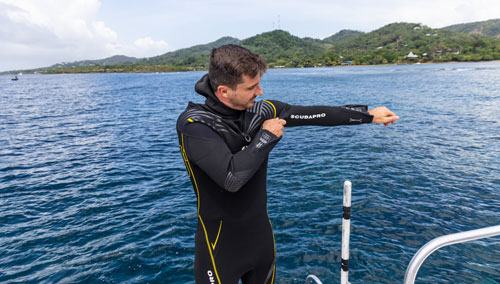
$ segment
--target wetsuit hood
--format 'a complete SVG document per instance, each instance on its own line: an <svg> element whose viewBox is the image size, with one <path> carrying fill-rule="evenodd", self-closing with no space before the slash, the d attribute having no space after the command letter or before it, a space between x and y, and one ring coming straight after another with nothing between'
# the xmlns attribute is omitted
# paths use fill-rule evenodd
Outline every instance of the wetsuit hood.
<svg viewBox="0 0 500 284"><path fill-rule="evenodd" d="M216 97L213 89L212 89L208 74L205 74L195 85L195 91L206 98L205 104L211 109L216 112L225 116L239 116L243 111L233 109L225 105Z"/></svg>

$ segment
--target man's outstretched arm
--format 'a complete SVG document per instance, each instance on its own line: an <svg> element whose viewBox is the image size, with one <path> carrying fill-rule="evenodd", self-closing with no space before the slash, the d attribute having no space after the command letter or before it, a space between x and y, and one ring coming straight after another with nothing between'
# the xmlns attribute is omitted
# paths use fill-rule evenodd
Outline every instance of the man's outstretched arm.
<svg viewBox="0 0 500 284"><path fill-rule="evenodd" d="M380 107L369 110L367 106L363 105L326 106L301 106L291 105L277 101L266 101L275 107L278 117L287 121L286 126L303 126L307 125L326 126L349 125L353 125L365 123L382 123L387 126L400 118L385 107Z"/></svg>

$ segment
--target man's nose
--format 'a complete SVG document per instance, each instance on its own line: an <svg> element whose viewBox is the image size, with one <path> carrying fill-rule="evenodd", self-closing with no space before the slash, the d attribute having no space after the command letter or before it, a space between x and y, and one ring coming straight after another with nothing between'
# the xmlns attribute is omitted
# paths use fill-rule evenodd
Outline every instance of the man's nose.
<svg viewBox="0 0 500 284"><path fill-rule="evenodd" d="M256 92L257 96L259 96L263 95L263 92L261 87L259 86L261 85L257 86L257 94Z"/></svg>

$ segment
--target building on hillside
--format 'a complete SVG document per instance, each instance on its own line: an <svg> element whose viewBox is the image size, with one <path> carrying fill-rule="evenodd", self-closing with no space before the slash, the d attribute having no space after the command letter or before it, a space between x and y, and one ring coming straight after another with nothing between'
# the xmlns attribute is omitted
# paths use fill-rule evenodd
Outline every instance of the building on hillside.
<svg viewBox="0 0 500 284"><path fill-rule="evenodd" d="M411 50L410 53L405 57L412 59L418 58L418 55L414 54Z"/></svg>

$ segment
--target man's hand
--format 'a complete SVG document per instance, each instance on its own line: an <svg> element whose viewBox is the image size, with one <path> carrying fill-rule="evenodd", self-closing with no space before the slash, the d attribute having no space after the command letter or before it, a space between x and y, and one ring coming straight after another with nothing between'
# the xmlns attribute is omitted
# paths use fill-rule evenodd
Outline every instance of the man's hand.
<svg viewBox="0 0 500 284"><path fill-rule="evenodd" d="M372 122L375 123L382 123L386 126L387 126L392 123L393 125L395 121L399 119L399 116L395 115L395 114L385 107L378 107L368 111L369 114L374 116Z"/></svg>
<svg viewBox="0 0 500 284"><path fill-rule="evenodd" d="M281 137L283 134L284 125L286 124L286 121L282 119L277 118L275 119L271 119L264 121L262 128L269 131L278 137Z"/></svg>

